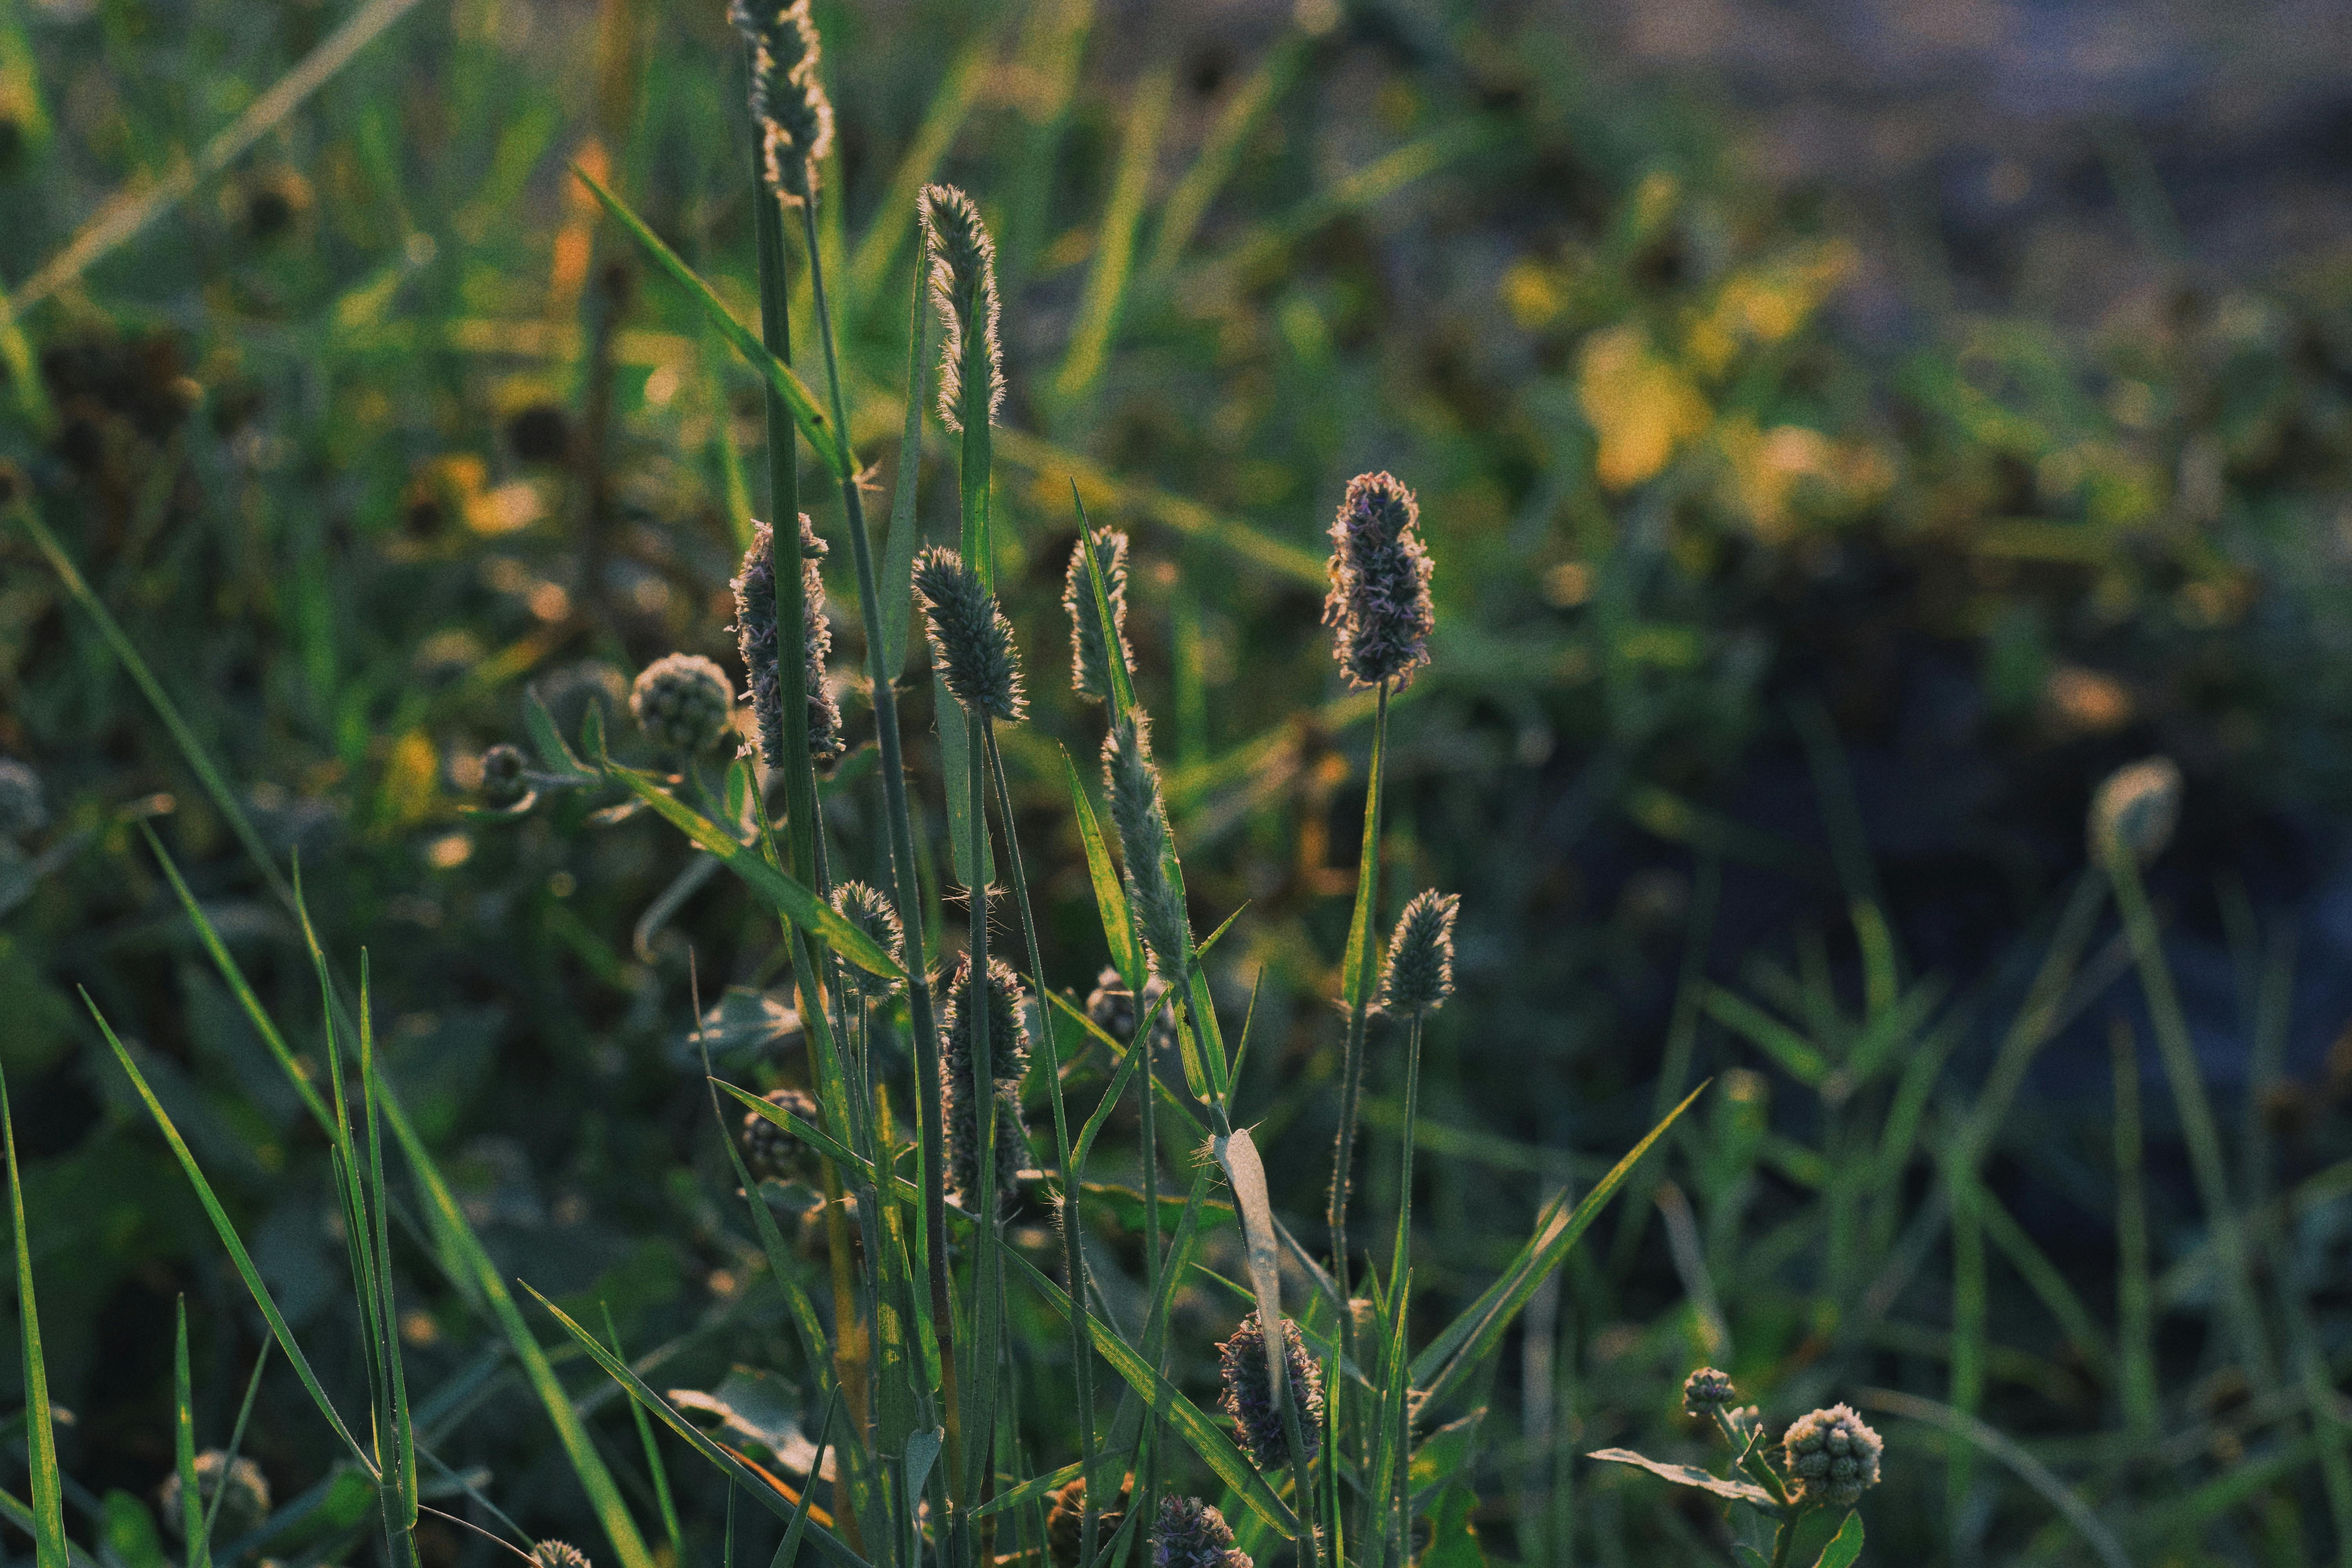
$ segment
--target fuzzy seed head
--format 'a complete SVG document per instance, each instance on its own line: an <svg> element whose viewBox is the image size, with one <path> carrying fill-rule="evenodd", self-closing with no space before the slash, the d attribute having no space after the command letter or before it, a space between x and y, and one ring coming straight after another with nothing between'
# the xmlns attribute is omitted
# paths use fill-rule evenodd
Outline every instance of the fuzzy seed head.
<svg viewBox="0 0 2352 1568"><path fill-rule="evenodd" d="M1685 1413L1694 1415L1706 1415L1717 1409L1731 1405L1738 1394L1728 1375L1710 1367L1701 1367L1691 1373L1684 1385L1683 1403Z"/></svg>
<svg viewBox="0 0 2352 1568"><path fill-rule="evenodd" d="M812 1161L808 1150L792 1132L753 1111L746 1110L742 1120L742 1150L744 1163L754 1181L805 1179L811 1174ZM819 1109L814 1100L802 1089L782 1087L763 1096L764 1100L813 1124L820 1123Z"/></svg>
<svg viewBox="0 0 2352 1568"><path fill-rule="evenodd" d="M1264 1332L1255 1310L1242 1320L1232 1337L1221 1346L1222 1406L1234 1420L1239 1443L1261 1471L1273 1472L1289 1465L1293 1454L1273 1389ZM1308 1355L1296 1322L1283 1320L1285 1368L1303 1443L1311 1453L1319 1449L1324 1405L1318 1368Z"/></svg>
<svg viewBox="0 0 2352 1568"><path fill-rule="evenodd" d="M993 425L999 415L1005 389L1000 340L1000 305L994 271L994 242L975 205L964 192L952 185L933 184L924 187L918 201L935 304L944 328L939 395L940 416L950 430L961 432L968 419Z"/></svg>
<svg viewBox="0 0 2352 1568"><path fill-rule="evenodd" d="M855 879L839 885L831 895L834 908L903 966L906 953L904 926L891 900L880 890ZM898 989L898 983L846 963L841 967L845 985L866 1002L881 1001Z"/></svg>
<svg viewBox="0 0 2352 1568"><path fill-rule="evenodd" d="M821 79L821 45L805 0L779 5L772 0L734 0L730 16L751 49L751 111L761 141L766 179L772 192L788 205L806 201L815 192L817 167L829 153L834 133L834 112Z"/></svg>
<svg viewBox="0 0 2352 1568"><path fill-rule="evenodd" d="M980 1203L980 1091L976 1083L976 1055L971 1021L971 964L966 953L949 982L941 1027L944 1041L942 1080L948 1178L961 1203L969 1209ZM984 989L991 1071L997 1109L994 1119L997 1193L1001 1203L1014 1188L1026 1150L1018 1089L1029 1060L1025 995L1013 969L1001 960L990 960Z"/></svg>
<svg viewBox="0 0 2352 1568"><path fill-rule="evenodd" d="M1391 1014L1421 1014L1435 1011L1454 994L1454 932L1460 896L1424 891L1409 902L1399 920L1391 942L1381 984L1381 1006Z"/></svg>
<svg viewBox="0 0 2352 1568"><path fill-rule="evenodd" d="M1025 696L1011 625L984 584L951 548L932 546L918 556L913 572L914 587L922 601L929 639L950 694L969 711L983 712L996 719L1017 721L1025 713Z"/></svg>
<svg viewBox="0 0 2352 1568"><path fill-rule="evenodd" d="M2129 852L2139 866L2146 867L2164 851L2179 825L2184 783L2179 767L2169 757L2155 756L2121 767L2103 781L2095 795L2087 820L2088 836L2093 859L2102 861L2116 847Z"/></svg>
<svg viewBox="0 0 2352 1568"><path fill-rule="evenodd" d="M200 1504L209 1510L216 1494L221 1494L213 1538L221 1542L234 1542L260 1529L273 1509L270 1490L264 1474L253 1460L241 1456L232 1460L224 1451L214 1449L197 1455L194 1465ZM184 1536L185 1518L181 1480L176 1469L164 1482L160 1499L164 1524L176 1539Z"/></svg>
<svg viewBox="0 0 2352 1568"><path fill-rule="evenodd" d="M1083 1477L1050 1492L1051 1502L1046 1518L1047 1557L1054 1568L1088 1568L1083 1560L1083 1514L1087 1489ZM1124 1521L1126 1508L1131 1506L1134 1478L1131 1472L1122 1479L1115 1499L1097 1510L1098 1545L1112 1539Z"/></svg>
<svg viewBox="0 0 2352 1568"><path fill-rule="evenodd" d="M1067 571L1064 602L1072 622L1074 689L1081 695L1108 703L1114 686L1108 646L1116 641L1121 662L1131 676L1136 663L1125 636L1128 539L1123 532L1105 529L1094 531L1091 540L1111 615L1110 633L1107 638L1097 611L1091 577L1081 547L1074 547Z"/></svg>
<svg viewBox="0 0 2352 1568"><path fill-rule="evenodd" d="M38 831L48 821L40 779L31 767L16 759L0 757L0 838L15 837Z"/></svg>
<svg viewBox="0 0 2352 1568"><path fill-rule="evenodd" d="M520 803L530 792L530 784L525 776L527 763L520 750L510 743L499 743L486 750L481 758L482 782L479 789L486 804L498 808L510 807Z"/></svg>
<svg viewBox="0 0 2352 1568"><path fill-rule="evenodd" d="M782 768L786 754L782 689L772 533L766 522L755 522L753 541L732 584L737 613L735 628L757 727L759 752L770 768ZM803 651L807 704L806 743L819 768L829 767L845 752L840 709L826 683L826 660L831 646L830 623L825 613L821 563L828 550L804 512L800 518L803 584Z"/></svg>
<svg viewBox="0 0 2352 1568"><path fill-rule="evenodd" d="M1234 1548L1234 1534L1217 1508L1196 1498L1170 1495L1164 1499L1152 1537L1152 1568L1254 1568L1251 1557Z"/></svg>
<svg viewBox="0 0 2352 1568"><path fill-rule="evenodd" d="M1433 564L1417 532L1418 510L1414 494L1386 472L1364 474L1351 481L1330 531L1336 547L1328 563L1329 586L1322 619L1336 631L1335 655L1351 685L1369 689L1392 679L1400 690L1410 684L1414 669L1429 661L1426 645L1434 625L1429 585Z"/></svg>
<svg viewBox="0 0 2352 1568"><path fill-rule="evenodd" d="M1112 725L1105 744L1105 768L1112 820L1121 846L1127 887L1144 945L1159 974L1172 981L1181 978L1190 946L1189 925L1183 892L1171 868L1170 837L1157 770L1151 760L1148 725L1139 711L1131 711Z"/></svg>
<svg viewBox="0 0 2352 1568"><path fill-rule="evenodd" d="M1801 1416L1784 1434L1784 1467L1797 1481L1801 1496L1851 1509L1864 1490L1879 1482L1883 1441L1849 1406L1841 1404Z"/></svg>
<svg viewBox="0 0 2352 1568"><path fill-rule="evenodd" d="M691 756L712 747L725 732L733 712L734 693L726 675L715 663L700 656L673 653L645 668L633 684L630 695L631 711L649 738L665 751Z"/></svg>
<svg viewBox="0 0 2352 1568"><path fill-rule="evenodd" d="M590 1561L583 1552L568 1543L554 1540L544 1540L534 1544L530 1555L536 1568L591 1568Z"/></svg>

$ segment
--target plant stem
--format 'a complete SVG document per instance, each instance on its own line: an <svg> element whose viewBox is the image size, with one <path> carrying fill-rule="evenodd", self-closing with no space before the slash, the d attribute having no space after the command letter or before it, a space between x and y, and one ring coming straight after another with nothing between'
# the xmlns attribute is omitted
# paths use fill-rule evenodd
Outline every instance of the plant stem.
<svg viewBox="0 0 2352 1568"><path fill-rule="evenodd" d="M1348 1019L1340 1104L1328 1215L1333 1258L1333 1273L1341 1306L1339 1323L1343 1365L1357 1361L1346 1221L1351 1189L1352 1152L1358 1131L1365 1037L1370 1013L1368 910L1376 903L1378 891L1378 847L1381 829L1382 770L1389 700L1389 684L1383 679L1379 690L1366 800L1363 844L1349 954L1357 961L1341 978L1351 993L1345 997ZM1328 1415L1336 1428L1340 1418L1336 1397ZM1334 1379L1333 1395L1338 1395L1346 1378Z"/></svg>
<svg viewBox="0 0 2352 1568"><path fill-rule="evenodd" d="M988 888L983 881L967 889L971 907L964 1020L969 1030L971 1096L977 1145L974 1155L976 1194L965 1194L976 1210L975 1231L1001 1232L1001 1200L997 1188L995 1114L998 1096L992 1059L988 978ZM1001 1266L1000 1248L976 1238L972 1285L976 1322L972 1425L966 1454L968 1503L978 1503L985 1488L994 1425L990 1408L996 1392L997 1353L993 1329ZM971 867L976 870L984 863L986 832L984 742L986 719L976 708L964 712L969 752L974 764L970 771Z"/></svg>

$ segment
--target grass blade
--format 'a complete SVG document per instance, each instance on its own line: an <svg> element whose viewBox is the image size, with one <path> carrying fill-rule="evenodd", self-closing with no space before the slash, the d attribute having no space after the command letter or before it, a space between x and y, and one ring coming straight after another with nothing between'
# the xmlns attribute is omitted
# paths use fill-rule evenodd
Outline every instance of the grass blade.
<svg viewBox="0 0 2352 1568"><path fill-rule="evenodd" d="M928 269L919 265L913 271L913 297L909 314L907 393L898 470L883 552L878 607L883 663L894 678L906 668L910 651L912 563L920 533L918 507L922 454L923 414L929 401L928 356L926 353ZM906 211L911 215L915 196L908 195ZM887 219L877 216L877 227Z"/></svg>
<svg viewBox="0 0 2352 1568"><path fill-rule="evenodd" d="M1149 73L1128 91L1124 107L1125 132L1092 263L1082 291L1068 351L1054 384L1054 394L1066 406L1080 404L1099 377L1116 336L1131 279L1137 233L1148 195L1173 91L1172 69L1163 67Z"/></svg>
<svg viewBox="0 0 2352 1568"><path fill-rule="evenodd" d="M1066 747L1061 752L1073 802L1073 814L1084 847L1091 884L1113 964L1131 994L1140 997L1146 978L1147 963L1135 931L1123 881L1112 859L1084 784Z"/></svg>
<svg viewBox="0 0 2352 1568"><path fill-rule="evenodd" d="M205 1568L210 1560L205 1531L206 1518L196 1469L185 1297L183 1293L175 1301L174 1375L174 1463L180 1485L183 1531L190 1568ZM226 1492L227 1475L225 1467L218 1490Z"/></svg>
<svg viewBox="0 0 2352 1568"><path fill-rule="evenodd" d="M641 1405L632 1402L631 1414L640 1440L665 1529L675 1561L684 1563L682 1531L667 1474L650 1423ZM626 1360L608 1304L599 1302L615 1358Z"/></svg>
<svg viewBox="0 0 2352 1568"><path fill-rule="evenodd" d="M58 1461L54 1424L30 1257L28 1226L5 1074L0 1071L0 1132L4 1132L9 1180L22 1343L31 1500L29 1531L35 1539L37 1568L68 1568L68 1544L63 1520L63 1487Z"/></svg>

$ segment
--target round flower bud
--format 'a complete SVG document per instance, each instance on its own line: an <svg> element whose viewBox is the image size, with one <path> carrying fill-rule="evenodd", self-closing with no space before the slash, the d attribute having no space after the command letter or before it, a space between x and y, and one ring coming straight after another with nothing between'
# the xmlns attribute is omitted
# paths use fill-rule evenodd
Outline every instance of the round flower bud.
<svg viewBox="0 0 2352 1568"><path fill-rule="evenodd" d="M746 1110L742 1120L742 1150L745 1164L754 1183L769 1180L787 1181L809 1176L810 1157L805 1146L791 1131L754 1111ZM812 1097L798 1089L782 1088L761 1097L770 1103L812 1123L819 1122L820 1110Z"/></svg>
<svg viewBox="0 0 2352 1568"><path fill-rule="evenodd" d="M1234 1548L1234 1536L1219 1510L1197 1498L1172 1496L1164 1498L1152 1538L1152 1568L1255 1568L1250 1556Z"/></svg>
<svg viewBox="0 0 2352 1568"><path fill-rule="evenodd" d="M1852 1508L1864 1490L1879 1482L1883 1439L1848 1406L1842 1404L1809 1413L1790 1426L1783 1439L1784 1467L1796 1480L1801 1497L1843 1508Z"/></svg>
<svg viewBox="0 0 2352 1568"><path fill-rule="evenodd" d="M629 694L632 712L649 738L666 751L691 756L714 746L727 730L733 712L734 694L727 677L716 663L698 656L673 652L646 668L637 677Z"/></svg>
<svg viewBox="0 0 2352 1568"><path fill-rule="evenodd" d="M1221 1346L1222 1406L1234 1420L1241 1446L1261 1470L1276 1470L1291 1463L1292 1454L1287 1431L1274 1394L1260 1319L1255 1310L1242 1320L1232 1337ZM1283 1321L1286 1374L1302 1439L1310 1453L1319 1449L1324 1405L1318 1369L1307 1353L1296 1322Z"/></svg>
<svg viewBox="0 0 2352 1568"><path fill-rule="evenodd" d="M47 820L39 777L29 766L13 758L0 758L0 838L18 837L39 830Z"/></svg>
<svg viewBox="0 0 2352 1568"><path fill-rule="evenodd" d="M590 1560L578 1549L562 1541L545 1540L536 1543L529 1555L537 1568L591 1568Z"/></svg>
<svg viewBox="0 0 2352 1568"><path fill-rule="evenodd" d="M271 1494L266 1479L255 1461L242 1457L233 1459L217 1448L197 1455L194 1464L201 1506L210 1510L216 1493L220 1500L214 1527L215 1540L232 1542L261 1528L271 1512ZM164 1481L161 1500L164 1526L177 1538L184 1536L185 1518L180 1478L176 1470Z"/></svg>
<svg viewBox="0 0 2352 1568"><path fill-rule="evenodd" d="M2147 867L2164 850L2174 834L2179 819L2183 784L2180 770L2169 757L2155 756L2119 768L2098 785L2088 815L2087 834L2092 858L2102 863L2114 848L2128 851L2137 865Z"/></svg>
<svg viewBox="0 0 2352 1568"><path fill-rule="evenodd" d="M526 759L519 748L508 743L499 743L484 752L481 761L482 776L480 791L485 802L493 807L505 808L517 805L531 792L525 775Z"/></svg>
<svg viewBox="0 0 2352 1568"><path fill-rule="evenodd" d="M1727 1374L1710 1367L1701 1367L1690 1374L1684 1386L1683 1402L1685 1413L1694 1415L1706 1415L1732 1405L1737 1396L1732 1382Z"/></svg>

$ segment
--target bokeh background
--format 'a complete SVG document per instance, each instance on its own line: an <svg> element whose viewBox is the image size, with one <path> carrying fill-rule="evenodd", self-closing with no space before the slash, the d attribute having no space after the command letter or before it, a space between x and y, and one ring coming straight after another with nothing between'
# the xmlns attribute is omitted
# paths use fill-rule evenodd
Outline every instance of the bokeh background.
<svg viewBox="0 0 2352 1568"><path fill-rule="evenodd" d="M1200 921L1236 1008L1262 986L1243 1105L1259 1119L1281 1207L1312 1230L1328 1161L1339 1032L1328 1002L1353 886L1369 710L1339 685L1318 622L1323 532L1346 479L1384 467L1417 489L1437 567L1434 661L1397 707L1389 813L1391 912L1415 887L1463 894L1461 995L1432 1039L1419 1290L1434 1328L1507 1258L1538 1207L1607 1168L1686 1087L1717 1083L1516 1335L1486 1394L1477 1525L1493 1561L1704 1561L1711 1520L1570 1457L1638 1438L1698 1458L1672 1411L1681 1373L1720 1359L1778 1419L1862 1386L1909 1390L1978 1415L2082 1489L2135 1562L2305 1563L2333 1557L2352 1521L2352 21L2339 5L1706 1L818 5L841 138L825 205L862 451L954 531L945 446L900 452L914 195L925 178L967 185L1000 239L1009 400L996 478L1007 594L1039 710L1011 742L1053 980L1083 996L1103 960L1056 747L1090 753L1055 601L1085 503L1134 533L1133 622ZM0 746L37 776L40 805L0 840L0 1029L78 1515L122 1568L166 1551L147 1510L170 1467L171 1310L184 1292L196 1328L198 1427L220 1441L257 1344L257 1326L173 1163L85 1013L108 1015L230 1198L271 1282L321 1364L358 1378L321 1146L206 962L141 827L151 827L281 1016L316 1039L317 995L298 932L159 719L21 524L44 521L153 668L283 863L297 856L320 938L341 962L366 947L390 1070L502 1266L556 1299L603 1303L664 1377L789 1407L795 1352L753 1257L688 1039L693 981L730 1035L736 1076L793 1075L751 994L777 986L783 956L766 919L724 879L679 888L685 847L566 795L517 822L470 816L480 753L521 737L527 688L572 730L674 648L733 660L726 586L760 494L758 383L564 174L604 175L743 317L755 311L741 62L720 9L638 0L9 0L0 11ZM2153 753L2185 775L2179 835L2147 878L2282 1340L2279 1367L2241 1365L2217 1326L2208 1214L2113 915L2104 913L1982 1172L1995 1257L1971 1276L1932 1194L2070 889L2084 875L2084 811L2116 766ZM537 1534L595 1531L542 1418L424 1248L403 1298L415 1377L445 1390L455 1420L441 1456ZM1873 1540L1907 1562L2094 1560L2021 1472L1932 1422L1889 1417ZM2161 1431L2122 1435L2116 1373L2117 1037L2147 1083ZM326 1453L282 1376L265 1384L248 1445L293 1521L270 1554L341 1552ZM1882 1081L1848 1103L1806 1086L1756 1016L1840 1050L1893 1015ZM1882 1126L1911 1117L1859 1233L1839 1217ZM564 1363L608 1450L632 1440L591 1368ZM1393 1051L1375 1056L1373 1167L1397 1125ZM1223 1297L1187 1297L1203 1388ZM435 1564L491 1560L453 1530L426 1537ZM835 824L855 866L871 861L854 791Z"/></svg>

